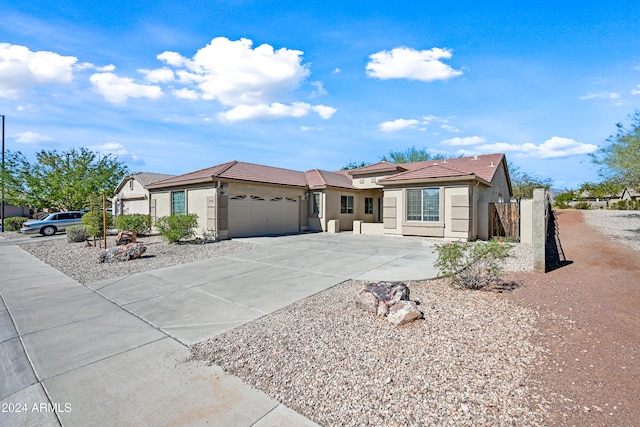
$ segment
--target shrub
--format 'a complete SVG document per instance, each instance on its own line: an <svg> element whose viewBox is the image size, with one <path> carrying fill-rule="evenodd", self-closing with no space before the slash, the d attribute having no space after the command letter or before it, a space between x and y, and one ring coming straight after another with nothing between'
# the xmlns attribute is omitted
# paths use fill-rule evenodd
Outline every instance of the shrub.
<svg viewBox="0 0 640 427"><path fill-rule="evenodd" d="M22 224L28 220L29 219L25 217L21 217L17 216L19 217L9 217L4 219L4 223L5 231L17 231L21 228Z"/></svg>
<svg viewBox="0 0 640 427"><path fill-rule="evenodd" d="M143 214L132 214L128 215L121 215L116 218L116 226L119 231L129 231L133 232L137 236L148 235L151 230L151 216Z"/></svg>
<svg viewBox="0 0 640 427"><path fill-rule="evenodd" d="M574 206L575 209L586 210L592 209L591 208L591 204L585 201L580 201L582 202L577 202Z"/></svg>
<svg viewBox="0 0 640 427"><path fill-rule="evenodd" d="M198 218L196 214L190 214L186 215L172 215L165 217L157 218L155 225L162 237L166 239L169 243L174 243L186 238L194 236Z"/></svg>
<svg viewBox="0 0 640 427"><path fill-rule="evenodd" d="M103 211L99 210L94 210L87 213L82 216L82 223L87 229L87 233L91 236L95 237L100 238L104 236L104 227L103 214L106 214L106 227L107 229L111 227L113 222L112 215L108 212L104 213Z"/></svg>
<svg viewBox="0 0 640 427"><path fill-rule="evenodd" d="M435 244L438 257L436 265L440 270L442 275L450 279L453 285L460 288L477 290L493 284L498 284L502 274L501 264L504 259L508 257L511 246L496 240L486 242L450 242L443 244Z"/></svg>
<svg viewBox="0 0 640 427"><path fill-rule="evenodd" d="M74 226L66 227L67 242L71 243L76 242L82 242L87 240L88 236L87 227L83 225L78 225Z"/></svg>

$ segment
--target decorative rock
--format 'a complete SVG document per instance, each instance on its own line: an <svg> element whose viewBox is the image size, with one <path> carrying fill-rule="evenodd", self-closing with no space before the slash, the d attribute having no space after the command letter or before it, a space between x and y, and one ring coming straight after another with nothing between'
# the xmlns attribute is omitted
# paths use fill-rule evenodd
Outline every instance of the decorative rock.
<svg viewBox="0 0 640 427"><path fill-rule="evenodd" d="M108 263L126 261L140 257L146 252L146 247L140 243L131 243L129 244L107 249L101 251L98 258L101 263Z"/></svg>
<svg viewBox="0 0 640 427"><path fill-rule="evenodd" d="M116 238L116 245L126 245L131 243L135 243L137 241L137 237L136 236L133 232L129 231L123 231L119 232Z"/></svg>
<svg viewBox="0 0 640 427"><path fill-rule="evenodd" d="M413 301L400 300L396 303L390 307L387 319L389 322L397 326L403 325L412 321L423 317L423 313L417 308L417 304Z"/></svg>
<svg viewBox="0 0 640 427"><path fill-rule="evenodd" d="M415 302L409 300L409 289L404 283L396 282L381 282L366 284L356 298L356 304L360 307L379 316L387 316L389 321L396 325L401 325L422 317L422 312L419 311Z"/></svg>

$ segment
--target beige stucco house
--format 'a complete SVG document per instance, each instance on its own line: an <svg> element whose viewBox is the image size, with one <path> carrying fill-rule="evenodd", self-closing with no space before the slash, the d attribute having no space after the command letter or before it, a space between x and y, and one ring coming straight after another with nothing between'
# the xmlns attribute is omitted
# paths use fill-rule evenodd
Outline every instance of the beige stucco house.
<svg viewBox="0 0 640 427"><path fill-rule="evenodd" d="M471 240L489 238L489 202L509 202L512 192L505 157L502 153L442 160L397 164L382 162L356 169L331 172L316 169L304 172L236 161L230 162L152 183L146 186L150 193L150 211L153 219L175 213L196 213L199 219L197 232L202 235L206 233L222 238L294 233L306 231L351 231L355 233L439 237Z"/></svg>
<svg viewBox="0 0 640 427"><path fill-rule="evenodd" d="M117 186L115 191L115 195L112 200L113 215L138 214L150 214L150 201L149 192L146 187L153 182L172 177L174 175L143 172L138 172L124 177Z"/></svg>

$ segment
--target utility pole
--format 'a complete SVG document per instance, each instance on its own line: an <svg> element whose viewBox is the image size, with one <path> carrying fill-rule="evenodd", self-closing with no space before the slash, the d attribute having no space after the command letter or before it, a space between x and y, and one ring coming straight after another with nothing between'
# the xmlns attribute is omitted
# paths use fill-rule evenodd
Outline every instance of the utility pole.
<svg viewBox="0 0 640 427"><path fill-rule="evenodd" d="M0 115L2 119L2 139L1 137L2 143L2 158L1 171L2 185L1 192L2 190L1 198L2 198L0 210L1 222L1 231L4 232L5 230L5 115Z"/></svg>

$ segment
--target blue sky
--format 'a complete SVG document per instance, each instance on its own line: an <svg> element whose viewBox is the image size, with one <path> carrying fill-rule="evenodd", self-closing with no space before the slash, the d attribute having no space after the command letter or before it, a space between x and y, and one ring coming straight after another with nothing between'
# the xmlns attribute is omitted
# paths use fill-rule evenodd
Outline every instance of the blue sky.
<svg viewBox="0 0 640 427"><path fill-rule="evenodd" d="M260 163L299 170L318 169L336 170L353 161L375 162L391 150L404 150L413 146L452 156L500 152L526 172L552 178L556 188L574 188L586 181L597 181L597 169L588 158L640 105L640 3L632 1L584 2L535 2L526 8L513 2L399 2L169 1L103 2L85 0L60 2L28 1L3 2L0 24L0 113L6 116L6 147L32 159L35 151L81 147L116 155L134 171L180 174L232 160Z"/></svg>

